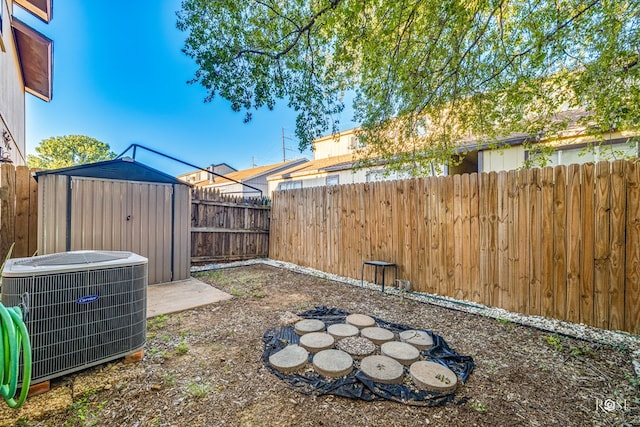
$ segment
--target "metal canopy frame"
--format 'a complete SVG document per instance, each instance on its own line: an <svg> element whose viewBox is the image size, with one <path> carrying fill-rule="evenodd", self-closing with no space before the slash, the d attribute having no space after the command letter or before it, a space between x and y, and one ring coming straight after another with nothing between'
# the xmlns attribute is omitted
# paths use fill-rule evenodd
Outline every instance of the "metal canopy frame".
<svg viewBox="0 0 640 427"><path fill-rule="evenodd" d="M253 190L259 193L261 198L263 197L263 193L261 189L257 188L234 179L214 172L206 168L201 167L182 160L176 158L158 151L136 143L130 145L120 154L115 159L122 158L128 151L132 150L132 157L134 161L136 154L138 148L139 148L158 155L168 159L211 174L215 176L220 177L238 184Z"/></svg>

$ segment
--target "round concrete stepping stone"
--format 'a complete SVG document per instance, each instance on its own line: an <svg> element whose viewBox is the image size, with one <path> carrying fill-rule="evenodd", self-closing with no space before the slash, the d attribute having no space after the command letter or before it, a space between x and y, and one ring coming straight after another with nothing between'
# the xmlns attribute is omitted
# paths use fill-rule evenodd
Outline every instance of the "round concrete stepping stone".
<svg viewBox="0 0 640 427"><path fill-rule="evenodd" d="M363 329L363 328L376 326L375 320L369 316L362 314L351 314L346 317L346 323L354 326L359 329Z"/></svg>
<svg viewBox="0 0 640 427"><path fill-rule="evenodd" d="M297 370L306 364L309 353L303 348L295 344L292 344L273 354L269 358L270 365L279 371L285 373L290 373Z"/></svg>
<svg viewBox="0 0 640 427"><path fill-rule="evenodd" d="M320 332L325 330L325 325L322 321L315 319L306 319L295 323L294 328L295 332L299 335L302 335L313 332Z"/></svg>
<svg viewBox="0 0 640 427"><path fill-rule="evenodd" d="M381 345L386 342L391 341L395 338L394 333L390 330L379 327L369 327L361 329L361 335L366 338L367 338L377 345Z"/></svg>
<svg viewBox="0 0 640 427"><path fill-rule="evenodd" d="M413 362L417 361L420 355L419 350L409 344L401 342L395 341L390 341L392 342L387 342L381 345L381 354L390 357L407 366L411 365Z"/></svg>
<svg viewBox="0 0 640 427"><path fill-rule="evenodd" d="M388 384L397 384L402 382L404 375L404 369L403 365L394 359L383 355L372 355L364 358L360 364L360 370L373 380L377 382Z"/></svg>
<svg viewBox="0 0 640 427"><path fill-rule="evenodd" d="M400 333L399 336L401 341L412 345L420 351L430 349L434 344L432 337L427 333L423 331L419 330L408 330Z"/></svg>
<svg viewBox="0 0 640 427"><path fill-rule="evenodd" d="M349 374L353 369L353 358L345 352L340 350L331 349L318 352L313 358L313 365L317 372L324 376L332 378L338 378Z"/></svg>
<svg viewBox="0 0 640 427"><path fill-rule="evenodd" d="M369 339L361 337L348 337L338 341L337 346L338 349L346 352L356 359L360 359L363 357L368 356L375 352L376 347L374 343L369 340Z"/></svg>
<svg viewBox="0 0 640 427"><path fill-rule="evenodd" d="M327 332L331 335L337 340L340 340L344 338L358 336L360 332L358 328L352 325L344 323L339 324L334 324L327 327Z"/></svg>
<svg viewBox="0 0 640 427"><path fill-rule="evenodd" d="M457 385L457 378L454 372L447 368L435 362L425 361L419 361L412 364L409 369L410 375L415 385L422 389L438 392L445 393L453 391Z"/></svg>
<svg viewBox="0 0 640 427"><path fill-rule="evenodd" d="M314 354L320 351L329 349L333 347L335 342L334 337L326 333L322 332L312 332L301 336L299 341L300 345L311 353Z"/></svg>

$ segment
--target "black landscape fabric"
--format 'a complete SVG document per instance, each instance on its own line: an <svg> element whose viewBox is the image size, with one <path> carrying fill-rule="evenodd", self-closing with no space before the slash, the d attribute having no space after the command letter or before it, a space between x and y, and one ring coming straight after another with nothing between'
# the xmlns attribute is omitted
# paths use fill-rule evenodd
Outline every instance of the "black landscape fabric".
<svg viewBox="0 0 640 427"><path fill-rule="evenodd" d="M427 406L443 405L455 401L455 392L445 394L417 389L407 384L386 384L375 382L357 368L348 375L337 379L324 377L312 369L293 374L285 374L272 367L269 362L269 357L290 344L299 344L299 337L292 326L268 329L263 335L264 349L262 359L265 366L275 375L288 382L298 391L305 394L316 395L329 394L368 401L379 399L386 399L410 405ZM450 348L442 337L430 331L406 325L393 323L371 316L376 322L378 326L392 331L397 334L402 331L416 329L426 331L433 339L434 347L421 351L422 359L439 363L451 369L464 384L475 367L472 357L460 355ZM298 314L301 318L322 320L327 326L338 323L344 323L349 313L341 309L321 306ZM460 399L455 403L463 403L464 399ZM313 359L310 353L309 362Z"/></svg>

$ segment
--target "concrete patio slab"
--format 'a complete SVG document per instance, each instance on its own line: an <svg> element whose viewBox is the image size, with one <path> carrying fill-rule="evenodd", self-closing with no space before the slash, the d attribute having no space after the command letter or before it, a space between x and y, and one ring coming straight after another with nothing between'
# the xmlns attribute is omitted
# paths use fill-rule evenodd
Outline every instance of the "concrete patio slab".
<svg viewBox="0 0 640 427"><path fill-rule="evenodd" d="M147 287L147 318L155 317L159 315L179 312L198 307L230 299L231 295L192 277L188 279L179 281L150 285Z"/></svg>

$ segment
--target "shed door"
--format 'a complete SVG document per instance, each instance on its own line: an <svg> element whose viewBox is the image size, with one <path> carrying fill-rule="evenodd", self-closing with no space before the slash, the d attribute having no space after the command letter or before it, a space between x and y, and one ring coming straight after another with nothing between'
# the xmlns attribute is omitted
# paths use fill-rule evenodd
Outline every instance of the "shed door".
<svg viewBox="0 0 640 427"><path fill-rule="evenodd" d="M172 281L172 184L166 184L120 181L73 177L71 183L71 201L70 250L114 250L134 252L148 258L148 280L150 284Z"/></svg>

